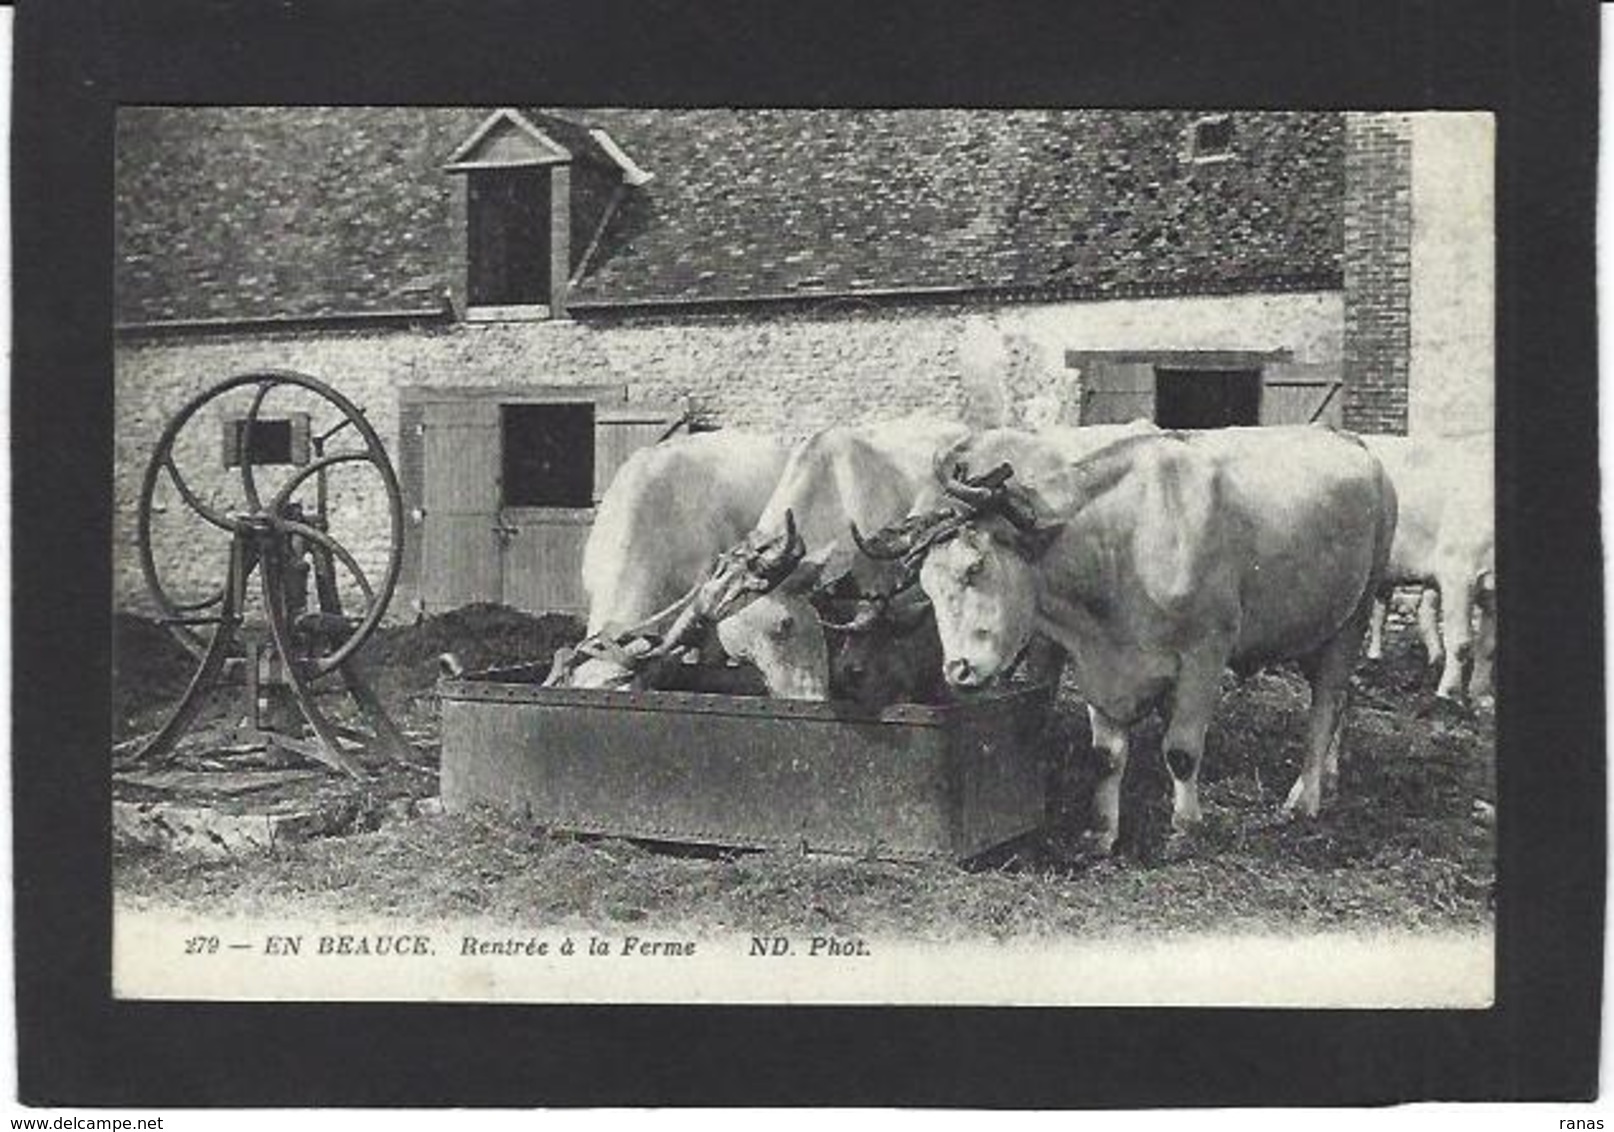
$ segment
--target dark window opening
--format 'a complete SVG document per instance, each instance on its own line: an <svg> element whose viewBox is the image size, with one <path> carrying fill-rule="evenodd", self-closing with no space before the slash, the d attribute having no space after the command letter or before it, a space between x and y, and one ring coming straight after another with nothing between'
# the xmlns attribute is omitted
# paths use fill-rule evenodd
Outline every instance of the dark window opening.
<svg viewBox="0 0 1614 1132"><path fill-rule="evenodd" d="M1233 120L1229 115L1198 120L1193 126L1191 152L1195 160L1230 155L1233 136Z"/></svg>
<svg viewBox="0 0 1614 1132"><path fill-rule="evenodd" d="M590 403L508 404L501 406L502 474L502 506L509 507L587 508L593 505L595 447L594 406Z"/></svg>
<svg viewBox="0 0 1614 1132"><path fill-rule="evenodd" d="M306 464L309 458L309 422L306 414L298 414L290 418L261 418L255 421L249 433L246 418L233 418L226 420L224 438L224 466L237 468L245 460L255 466Z"/></svg>
<svg viewBox="0 0 1614 1132"><path fill-rule="evenodd" d="M1162 428L1202 429L1259 424L1262 379L1259 370L1167 369L1156 368L1155 421Z"/></svg>
<svg viewBox="0 0 1614 1132"><path fill-rule="evenodd" d="M548 303L551 242L550 176L547 168L480 170L470 175L468 184L469 300L472 305L527 305Z"/></svg>

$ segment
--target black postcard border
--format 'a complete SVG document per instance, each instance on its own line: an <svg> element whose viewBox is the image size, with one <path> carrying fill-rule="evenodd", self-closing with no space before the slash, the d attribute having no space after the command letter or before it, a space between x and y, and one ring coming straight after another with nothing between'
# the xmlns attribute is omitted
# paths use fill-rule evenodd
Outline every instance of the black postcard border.
<svg viewBox="0 0 1614 1132"><path fill-rule="evenodd" d="M19 1092L26 1103L92 1105L874 1105L1005 1107L1370 1104L1409 1099L1588 1099L1597 1089L1605 839L1594 274L1597 5L1584 2L1124 2L1081 6L1035 2L694 0L376 2L372 0L144 0L121 4L40 0L17 12L14 121L13 644L13 799ZM1498 457L1503 519L1498 1007L1484 1012L153 1004L111 1001L107 750L110 611L112 112L117 102L1318 107L1494 109L1499 125Z"/></svg>

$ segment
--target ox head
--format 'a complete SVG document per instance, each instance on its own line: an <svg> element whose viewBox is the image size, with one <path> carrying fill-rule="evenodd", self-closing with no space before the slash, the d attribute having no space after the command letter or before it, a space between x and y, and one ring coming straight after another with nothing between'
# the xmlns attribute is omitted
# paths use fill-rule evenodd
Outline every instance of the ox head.
<svg viewBox="0 0 1614 1132"><path fill-rule="evenodd" d="M1030 643L1036 631L1037 587L1034 563L1058 536L1063 523L1042 520L1033 497L1010 486L1013 470L1007 462L980 476L969 476L950 451L938 456L937 475L949 500L947 506L908 519L859 543L868 554L900 560L910 572L917 571L920 586L932 605L943 654L943 672L948 683L959 688L979 688L1008 671Z"/></svg>
<svg viewBox="0 0 1614 1132"><path fill-rule="evenodd" d="M856 600L855 611L849 620L840 623L821 611L820 617L831 642L829 668L831 686L839 697L850 699L866 710L877 711L894 702L934 703L941 691L942 652L928 599L916 587L890 594L862 594Z"/></svg>
<svg viewBox="0 0 1614 1132"><path fill-rule="evenodd" d="M771 694L786 698L823 700L829 698L825 641L808 597L818 580L819 567L805 558L806 549L791 512L785 511L785 531L771 538L759 539L754 535L718 557L711 573L654 651L652 658L691 643L704 629L715 626L719 642L729 656L752 663L763 675Z"/></svg>
<svg viewBox="0 0 1614 1132"><path fill-rule="evenodd" d="M573 649L558 650L545 685L608 690L625 690L645 683L644 661L653 646L644 638L632 639L624 643L602 634L584 640Z"/></svg>

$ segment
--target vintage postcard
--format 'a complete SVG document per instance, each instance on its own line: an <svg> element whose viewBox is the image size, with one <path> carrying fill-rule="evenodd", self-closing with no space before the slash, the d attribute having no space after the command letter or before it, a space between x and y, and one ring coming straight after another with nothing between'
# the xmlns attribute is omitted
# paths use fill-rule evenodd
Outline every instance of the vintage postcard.
<svg viewBox="0 0 1614 1132"><path fill-rule="evenodd" d="M1496 643L1510 632L1496 556L1496 118L1488 112L1175 110L121 105L115 114L114 410L113 995L128 1000L1489 1008L1496 998Z"/></svg>

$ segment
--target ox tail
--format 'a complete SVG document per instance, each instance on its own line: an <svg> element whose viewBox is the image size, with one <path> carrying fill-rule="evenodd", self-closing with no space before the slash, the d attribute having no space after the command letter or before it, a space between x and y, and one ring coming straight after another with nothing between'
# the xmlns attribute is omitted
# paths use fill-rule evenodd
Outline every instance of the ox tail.
<svg viewBox="0 0 1614 1132"><path fill-rule="evenodd" d="M1353 622L1361 625L1361 634L1369 637L1368 645L1378 640L1381 634L1385 609L1394 580L1391 568L1391 552L1399 518L1399 499L1392 480L1381 462L1366 445L1362 445L1374 467L1374 498L1377 512L1369 571ZM1360 439L1351 434L1344 434L1361 444Z"/></svg>
<svg viewBox="0 0 1614 1132"><path fill-rule="evenodd" d="M1391 551L1399 519L1399 498L1388 472L1376 457L1372 457L1376 473L1377 496L1379 501L1379 510L1371 578L1368 587L1370 595L1379 593L1389 578Z"/></svg>

